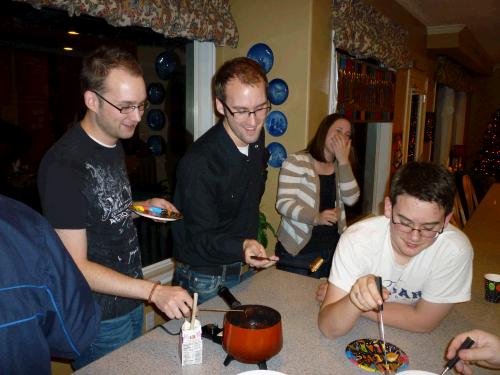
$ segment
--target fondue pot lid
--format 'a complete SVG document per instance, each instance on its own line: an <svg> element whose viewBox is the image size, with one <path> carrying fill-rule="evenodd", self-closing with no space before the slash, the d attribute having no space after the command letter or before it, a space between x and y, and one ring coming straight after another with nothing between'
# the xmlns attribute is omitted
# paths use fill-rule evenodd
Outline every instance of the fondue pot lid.
<svg viewBox="0 0 500 375"><path fill-rule="evenodd" d="M287 375L283 373L275 371L267 370L249 370L251 371L247 371L237 374L238 375Z"/></svg>

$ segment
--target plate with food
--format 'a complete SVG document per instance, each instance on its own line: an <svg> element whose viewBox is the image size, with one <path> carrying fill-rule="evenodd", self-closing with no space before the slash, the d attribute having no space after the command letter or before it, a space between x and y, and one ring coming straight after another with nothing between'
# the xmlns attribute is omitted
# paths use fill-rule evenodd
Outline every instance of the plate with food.
<svg viewBox="0 0 500 375"><path fill-rule="evenodd" d="M182 214L173 211L158 207L150 206L137 205L133 205L129 207L132 211L138 215L155 220L159 221L163 221L165 222L178 220L183 218Z"/></svg>
<svg viewBox="0 0 500 375"><path fill-rule="evenodd" d="M385 348L387 355L387 364L385 363L383 345L382 341L378 339L363 338L354 341L348 344L345 350L347 359L364 370L369 372L394 373L407 368L409 363L408 357L405 352L396 346L388 342L385 343Z"/></svg>

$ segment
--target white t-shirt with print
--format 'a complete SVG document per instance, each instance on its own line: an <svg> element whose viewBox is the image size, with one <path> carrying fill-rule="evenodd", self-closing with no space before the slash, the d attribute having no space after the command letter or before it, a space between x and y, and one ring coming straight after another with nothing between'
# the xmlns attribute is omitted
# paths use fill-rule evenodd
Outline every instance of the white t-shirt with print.
<svg viewBox="0 0 500 375"><path fill-rule="evenodd" d="M382 277L383 285L390 291L390 296L387 302L393 302L413 304L422 298L431 303L458 303L470 300L471 292L473 249L466 235L452 225L448 225L443 233L439 235L433 244L414 257L404 266L397 264L394 257L390 237L390 220L383 216L379 216L361 221L352 225L342 234L335 252L329 280L332 284L349 293L352 286L358 278L370 274Z"/></svg>

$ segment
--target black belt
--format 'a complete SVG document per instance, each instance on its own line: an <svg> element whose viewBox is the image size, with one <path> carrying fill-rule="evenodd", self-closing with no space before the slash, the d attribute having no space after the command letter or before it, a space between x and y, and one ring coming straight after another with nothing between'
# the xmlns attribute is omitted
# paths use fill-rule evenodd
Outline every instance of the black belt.
<svg viewBox="0 0 500 375"><path fill-rule="evenodd" d="M222 276L225 270L225 275L228 276L239 275L241 272L241 263L236 264L225 265L203 266L194 266L182 264L187 268L192 271L204 274L216 276Z"/></svg>

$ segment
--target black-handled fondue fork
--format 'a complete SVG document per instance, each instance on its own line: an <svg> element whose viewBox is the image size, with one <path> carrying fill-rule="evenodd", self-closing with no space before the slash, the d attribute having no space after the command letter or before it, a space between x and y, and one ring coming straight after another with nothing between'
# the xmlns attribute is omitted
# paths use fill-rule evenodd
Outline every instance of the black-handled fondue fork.
<svg viewBox="0 0 500 375"><path fill-rule="evenodd" d="M463 349L468 349L474 344L474 340L473 340L469 337L467 337L461 345L457 351L457 353L452 359L448 361L445 368L441 373L440 375L443 375L448 371L454 367L459 360L458 352Z"/></svg>

